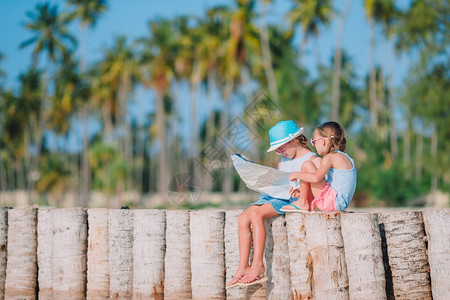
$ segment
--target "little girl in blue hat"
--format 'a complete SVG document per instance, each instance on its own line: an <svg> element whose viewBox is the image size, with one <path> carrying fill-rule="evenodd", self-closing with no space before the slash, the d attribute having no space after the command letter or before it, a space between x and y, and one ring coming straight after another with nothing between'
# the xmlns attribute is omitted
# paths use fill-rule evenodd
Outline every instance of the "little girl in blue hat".
<svg viewBox="0 0 450 300"><path fill-rule="evenodd" d="M227 285L227 289L234 286L246 286L260 283L268 280L264 275L265 271L265 267L263 263L263 257L266 234L264 220L283 213L280 209L284 206L289 204L297 200L295 207L299 210L310 210L310 203L312 200L312 195L309 189L309 185L300 186L298 198L284 199L274 198L264 194L238 217L239 237L239 266L234 276ZM270 147L267 152L274 151L282 157L278 165L278 169L290 173L302 170L302 164L308 161L319 167L320 163L320 159L308 146L307 138L302 133L304 128L299 128L292 120L279 122L269 130L270 143ZM248 264L253 232L253 238L254 254L251 266Z"/></svg>

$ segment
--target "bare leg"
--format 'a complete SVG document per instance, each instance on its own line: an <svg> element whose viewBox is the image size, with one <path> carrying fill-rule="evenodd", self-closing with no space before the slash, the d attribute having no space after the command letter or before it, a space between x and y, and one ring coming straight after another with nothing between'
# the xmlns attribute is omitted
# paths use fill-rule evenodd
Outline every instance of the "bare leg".
<svg viewBox="0 0 450 300"><path fill-rule="evenodd" d="M300 183L300 195L298 200L294 202L291 203L296 206L302 210L308 211L311 210L310 205L313 199L312 186L312 184L308 182L302 181ZM302 165L301 172L304 173L314 173L318 170L317 169L313 162L309 161L307 161ZM294 210L296 209L291 206L287 205L288 206L283 206L283 209L288 210Z"/></svg>
<svg viewBox="0 0 450 300"><path fill-rule="evenodd" d="M257 205L253 205L240 214L238 218L238 230L239 252L239 263L238 268L235 274L228 284L228 286L238 282L241 277L245 275L248 269L250 268L249 263L249 258L252 238L251 233L250 227L251 221L251 217L255 211L256 211L261 207Z"/></svg>
<svg viewBox="0 0 450 300"><path fill-rule="evenodd" d="M266 203L258 208L251 216L251 222L253 230L253 237L254 255L252 263L250 268L245 275L239 282L246 283L250 282L254 280L253 278L258 276L260 274L265 272L265 267L263 261L264 250L266 238L266 232L264 224L264 220L279 215L275 210L270 204Z"/></svg>

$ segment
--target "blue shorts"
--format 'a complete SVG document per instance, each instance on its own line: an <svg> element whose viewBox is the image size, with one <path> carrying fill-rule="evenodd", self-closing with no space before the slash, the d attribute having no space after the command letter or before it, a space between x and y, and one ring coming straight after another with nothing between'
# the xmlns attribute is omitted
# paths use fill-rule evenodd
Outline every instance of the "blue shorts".
<svg viewBox="0 0 450 300"><path fill-rule="evenodd" d="M271 205L278 214L283 214L285 213L279 210L284 206L296 201L299 198L292 198L292 196L289 200L283 199L275 198L265 194L261 194L260 199L250 205L262 205L268 203Z"/></svg>

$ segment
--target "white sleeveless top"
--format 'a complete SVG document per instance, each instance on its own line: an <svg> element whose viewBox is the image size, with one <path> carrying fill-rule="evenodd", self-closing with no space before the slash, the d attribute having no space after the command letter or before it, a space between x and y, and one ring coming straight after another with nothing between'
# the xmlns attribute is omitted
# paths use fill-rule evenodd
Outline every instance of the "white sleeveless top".
<svg viewBox="0 0 450 300"><path fill-rule="evenodd" d="M300 157L295 159L291 159L287 158L284 156L281 157L280 166L280 170L283 171L291 173L294 172L301 172L301 169L304 162L308 161L311 157L316 156L317 156L317 154L313 152L309 152Z"/></svg>

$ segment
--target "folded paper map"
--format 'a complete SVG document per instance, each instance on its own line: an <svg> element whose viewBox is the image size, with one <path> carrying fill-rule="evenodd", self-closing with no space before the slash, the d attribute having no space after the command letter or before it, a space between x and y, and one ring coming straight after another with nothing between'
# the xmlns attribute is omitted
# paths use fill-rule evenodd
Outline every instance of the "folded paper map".
<svg viewBox="0 0 450 300"><path fill-rule="evenodd" d="M255 163L246 159L239 154L233 154L231 157L236 170L248 188L257 192L266 194L275 198L286 199L290 199L289 189L291 186L289 179L289 173Z"/></svg>

